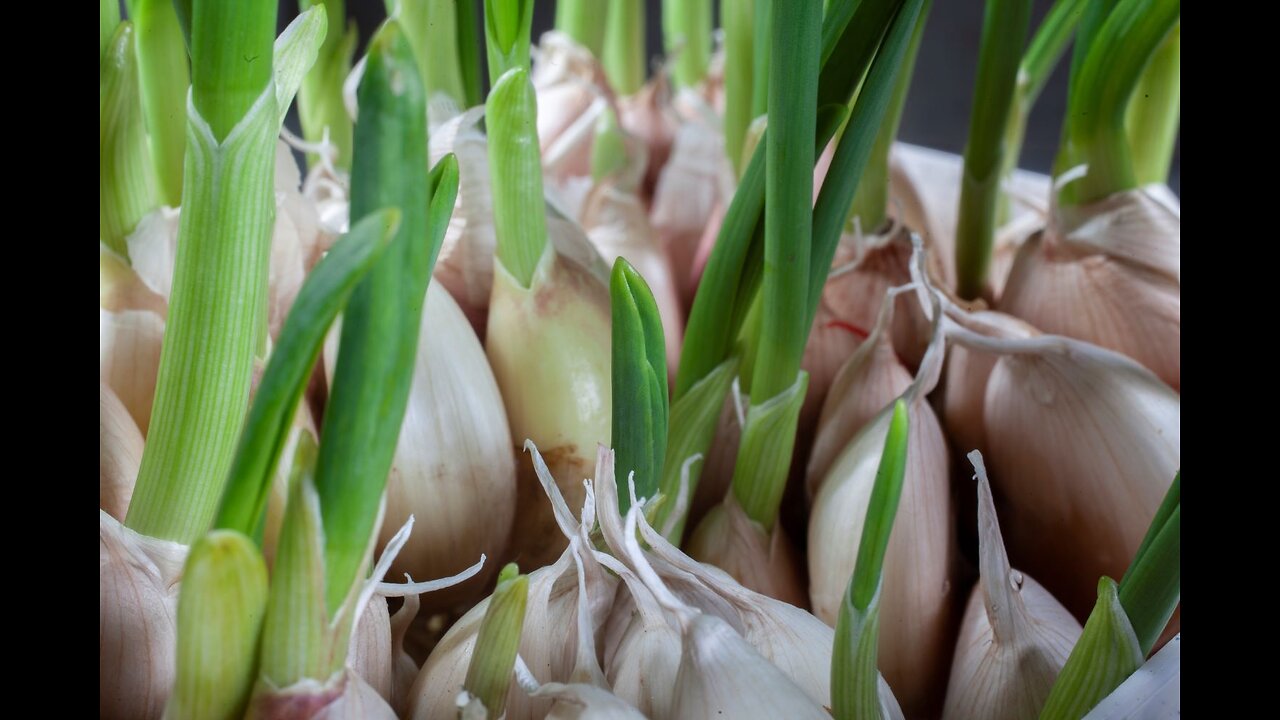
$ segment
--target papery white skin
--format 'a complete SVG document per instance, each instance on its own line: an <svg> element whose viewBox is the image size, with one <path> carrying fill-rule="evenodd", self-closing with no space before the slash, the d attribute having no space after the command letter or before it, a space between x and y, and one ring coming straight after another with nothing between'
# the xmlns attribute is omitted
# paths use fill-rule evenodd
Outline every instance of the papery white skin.
<svg viewBox="0 0 1280 720"><path fill-rule="evenodd" d="M525 659L538 682L569 682L576 666L578 643L578 579L571 548L567 548L555 563L528 574L528 597L519 653ZM427 659L410 692L409 718L453 720L457 715L456 699L463 686L480 626L489 602L487 597L470 610L450 628ZM584 585L593 622L593 642L598 641L615 593L617 578L606 573L591 556L583 559ZM545 463L530 442L539 482L551 501L557 528L568 540L578 536L580 525L594 525L594 508L584 507L581 523L573 517ZM507 694L506 719L543 718L550 708L551 699L531 698L513 682Z"/></svg>
<svg viewBox="0 0 1280 720"><path fill-rule="evenodd" d="M142 436L130 414L112 390L100 381L100 508L120 522L124 520L136 481L144 445Z"/></svg>
<svg viewBox="0 0 1280 720"><path fill-rule="evenodd" d="M659 68L645 85L633 95L621 97L616 100L620 124L628 134L640 139L646 146L648 159L643 180L639 189L642 200L650 207L658 181L669 159L678 123L678 119L670 107L670 79L665 69Z"/></svg>
<svg viewBox="0 0 1280 720"><path fill-rule="evenodd" d="M1138 718L1155 718L1180 717L1180 634L1176 634L1161 649L1085 716L1084 720L1124 720Z"/></svg>
<svg viewBox="0 0 1280 720"><path fill-rule="evenodd" d="M943 421L949 436L957 449L986 451L986 438L984 412L988 379L997 360L997 355L954 344L949 349L947 376L942 398ZM1035 328L1012 316L992 311L964 312L954 309L948 316L969 329L984 335L1009 338L1026 338L1041 334Z"/></svg>
<svg viewBox="0 0 1280 720"><path fill-rule="evenodd" d="M392 645L389 608L384 598L374 597L365 607L358 620L348 652L348 667L385 700L392 701Z"/></svg>
<svg viewBox="0 0 1280 720"><path fill-rule="evenodd" d="M1045 332L1068 336L1120 352L1138 361L1177 391L1180 386L1180 208L1163 186L1152 186L1115 194L1090 205L1058 208L1050 228L1028 240L1016 257L997 308L1021 318Z"/></svg>
<svg viewBox="0 0 1280 720"><path fill-rule="evenodd" d="M100 512L100 717L109 719L146 720L161 717L173 684L175 668L177 597L188 545L142 536L125 527L105 511Z"/></svg>
<svg viewBox="0 0 1280 720"><path fill-rule="evenodd" d="M770 532L746 514L730 491L700 522L686 544L689 554L703 562L721 569L747 587L759 593L793 605L804 606L807 599L800 569L804 560L793 547L780 522L776 522Z"/></svg>
<svg viewBox="0 0 1280 720"><path fill-rule="evenodd" d="M398 717L387 701L354 670L347 668L326 682L306 679L264 698L256 698L251 702L246 716L247 720L393 720Z"/></svg>
<svg viewBox="0 0 1280 720"><path fill-rule="evenodd" d="M553 183L562 182L570 177L589 176L593 138L592 130L599 115L613 103L603 69L591 53L565 34L554 30L542 34L538 47L531 49L532 69L530 80L535 90L537 103L537 127L544 168Z"/></svg>
<svg viewBox="0 0 1280 720"><path fill-rule="evenodd" d="M972 719L1015 720L1039 716L1055 680L1083 631L1079 622L1035 580L1010 567L995 511L995 507L981 454L976 451L969 454L978 480L979 545L981 577L970 596L956 646L943 714L945 720L968 720Z"/></svg>
<svg viewBox="0 0 1280 720"><path fill-rule="evenodd" d="M500 556L505 550L515 508L515 463L503 401L483 349L464 315L443 286L435 282L428 285L421 323L422 336L433 341L419 343L407 407L387 484L387 516L380 535L379 550L410 515L417 517L416 529L392 566L391 576L436 577L455 574L477 555ZM429 611L474 601L497 570L496 562L470 582L422 598ZM325 349L326 375L331 378L336 364L339 332L331 331Z"/></svg>

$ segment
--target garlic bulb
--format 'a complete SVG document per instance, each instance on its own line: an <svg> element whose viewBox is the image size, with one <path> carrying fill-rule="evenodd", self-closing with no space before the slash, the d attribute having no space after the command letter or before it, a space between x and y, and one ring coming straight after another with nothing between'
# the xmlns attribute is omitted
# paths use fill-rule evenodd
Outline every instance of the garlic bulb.
<svg viewBox="0 0 1280 720"><path fill-rule="evenodd" d="M113 391L127 409L144 437L149 426L164 330L164 319L150 310L129 310L115 312L100 308L100 381Z"/></svg>
<svg viewBox="0 0 1280 720"><path fill-rule="evenodd" d="M1045 332L1072 337L1116 351L1135 359L1176 390L1180 388L1180 209L1157 185L1119 193L1085 206L1059 208L1049 228L1027 241L1018 254L997 308L1021 318Z"/></svg>
<svg viewBox="0 0 1280 720"><path fill-rule="evenodd" d="M410 395L387 485L387 512L378 543L379 552L410 516L416 517L415 530L392 564L392 577L434 578L452 575L467 567L478 554L498 558L505 550L515 508L515 463L503 401L483 349L459 307L440 283L428 285L420 332L426 341L419 343ZM499 567L493 562L470 581L423 598L429 611L476 600ZM336 362L338 333L330 333L325 363L330 377Z"/></svg>
<svg viewBox="0 0 1280 720"><path fill-rule="evenodd" d="M597 443L607 442L611 431L610 318L608 287L585 267L547 248L535 271L529 288L525 288L496 261L486 348L507 412L513 446L531 439L541 450L570 507L580 507L584 498L581 479L590 476L595 463L594 450ZM517 465L517 511L511 537L512 560L524 567L535 568L554 560L565 547L565 537L554 531L556 520L527 461Z"/></svg>
<svg viewBox="0 0 1280 720"><path fill-rule="evenodd" d="M895 353L888 330L896 302L881 302L879 315L870 335L857 348L837 372L823 403L807 465L806 478L807 494L811 499L819 481L824 478L837 456L860 430L910 386L912 378Z"/></svg>
<svg viewBox="0 0 1280 720"><path fill-rule="evenodd" d="M911 387L903 394L910 414L907 461L901 499L886 554L882 588L878 664L907 716L931 715L940 701L953 636L952 581L954 538L948 452L939 423L924 396L936 385L943 354L942 334L936 331ZM889 426L890 408L885 408L850 441L817 486L808 526L810 594L815 615L834 626L843 595L855 567L863 523Z"/></svg>
<svg viewBox="0 0 1280 720"><path fill-rule="evenodd" d="M989 339L955 326L947 331L959 343L999 355L988 380L983 411L988 460L998 490L1010 504L1005 526L1016 562L1037 576L1051 592L1080 618L1094 605L1097 577L1122 577L1180 464L1180 396L1148 370L1121 354L1068 338L1048 335L1022 339ZM1072 543L1045 542L1045 538L1074 538Z"/></svg>
<svg viewBox="0 0 1280 720"><path fill-rule="evenodd" d="M143 438L130 414L110 388L100 382L100 508L123 523L135 484L143 450Z"/></svg>
<svg viewBox="0 0 1280 720"><path fill-rule="evenodd" d="M140 720L161 717L174 680L176 640L176 616L178 587L188 547L177 543L147 537L129 530L105 511L100 511L100 717Z"/></svg>
<svg viewBox="0 0 1280 720"><path fill-rule="evenodd" d="M444 237L433 274L450 292L465 314L479 337L486 337L490 299L492 294L494 257L497 243L494 226L486 136L478 129L485 112L483 107L476 107L447 122L430 136L430 156L432 164L450 152L457 156L461 182L454 210ZM548 203L547 222L548 236L557 253L572 259L606 283L608 268L579 226Z"/></svg>
<svg viewBox="0 0 1280 720"><path fill-rule="evenodd" d="M700 239L716 204L727 205L735 184L723 147L724 139L716 120L703 100L690 90L682 90L676 104L689 107L685 115L688 119L680 125L676 133L669 160L663 169L655 188L650 220L676 274L676 283L682 302L687 306L691 304L696 288L692 281L692 268Z"/></svg>
<svg viewBox="0 0 1280 720"><path fill-rule="evenodd" d="M980 452L969 453L978 481L979 548L981 577L968 602L956 648L943 713L947 720L968 720L972 719L1013 720L1038 716L1054 682L1082 631L1081 624L1036 581L1010 567L997 519L990 486Z"/></svg>
<svg viewBox="0 0 1280 720"><path fill-rule="evenodd" d="M567 547L555 563L530 573L525 618L519 651L539 683L570 682L578 654L579 580L571 547ZM420 672L410 692L409 716L416 719L434 718L453 720L459 712L455 701L463 686L480 625L488 606L487 597L455 623L436 646ZM551 501L555 526L565 539L580 542L580 526L594 525L594 508L584 504L581 523L574 518L538 450L530 444L540 487ZM582 583L592 618L593 640L600 635L615 593L617 579L603 571L592 555L582 558L584 575ZM513 682L506 699L506 719L515 720L544 717L552 704L550 699L529 697Z"/></svg>
<svg viewBox="0 0 1280 720"><path fill-rule="evenodd" d="M530 80L535 88L537 103L537 129L544 166L555 183L567 177L589 175L595 122L600 113L612 103L606 91L608 83L600 63L589 50L579 45L567 34L553 30L543 34L536 49Z"/></svg>

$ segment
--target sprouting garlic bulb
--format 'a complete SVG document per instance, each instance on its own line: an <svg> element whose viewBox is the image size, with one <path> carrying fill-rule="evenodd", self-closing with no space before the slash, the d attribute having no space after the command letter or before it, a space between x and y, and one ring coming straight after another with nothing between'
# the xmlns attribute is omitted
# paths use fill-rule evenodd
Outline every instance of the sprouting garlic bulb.
<svg viewBox="0 0 1280 720"><path fill-rule="evenodd" d="M179 584L188 546L144 536L128 529L105 511L100 511L100 717L109 719L138 720L161 718L174 680L176 641L176 615Z"/></svg>
<svg viewBox="0 0 1280 720"><path fill-rule="evenodd" d="M415 529L392 565L391 577L433 578L454 575L470 565L476 556L500 557L505 549L516 507L515 462L504 404L484 351L465 316L444 287L432 282L428 287L421 323L423 342L419 343L409 399L387 485L387 511L378 542L379 552L410 516L416 517ZM490 562L474 579L422 598L429 612L477 600L499 566ZM331 333L325 361L330 378L337 358L337 333Z"/></svg>
<svg viewBox="0 0 1280 720"><path fill-rule="evenodd" d="M612 102L603 69L588 49L579 45L568 35L554 30L542 34L535 54L530 80L535 89L538 109L537 126L543 163L554 183L567 177L589 175L595 120Z"/></svg>
<svg viewBox="0 0 1280 720"><path fill-rule="evenodd" d="M519 652L539 683L570 682L576 665L579 636L579 578L571 547L567 547L556 562L530 573L526 610ZM429 719L452 720L457 716L456 698L462 690L480 626L489 602L487 597L469 611L451 627L429 656L410 691L409 717L419 720ZM617 578L605 572L588 552L582 559L584 593L592 619L593 643L600 637L615 594ZM584 506L581 523L570 512L556 482L535 447L533 454L539 486L551 501L556 527L549 530L580 543L580 526L594 525L594 509L589 505ZM506 719L517 720L545 717L552 703L548 698L531 698L513 681L506 699Z"/></svg>
<svg viewBox="0 0 1280 720"><path fill-rule="evenodd" d="M656 599L633 572L609 556L602 554L601 561L611 570L622 579L604 631L604 670L609 686L615 694L647 716L652 716L660 710L666 709L681 655L682 641L679 631L668 622Z"/></svg>
<svg viewBox="0 0 1280 720"><path fill-rule="evenodd" d="M315 256L316 246L322 242L320 221L315 205L300 193L300 173L288 145L278 140L276 150L275 200L276 208L268 269L268 322L272 338L277 336L310 266L308 262ZM159 208L143 218L135 230L126 240L133 268L152 290L167 299L172 286L177 247L180 211L168 208Z"/></svg>
<svg viewBox="0 0 1280 720"><path fill-rule="evenodd" d="M539 446L570 507L580 507L585 497L581 480L593 474L596 444L607 442L611 431L610 346L611 320L607 287L594 273L548 246L535 270L529 288L525 288L495 260L494 283L485 347L506 408L513 446L520 447L527 439ZM536 568L555 560L565 548L565 537L555 531L556 520L528 461L517 463L517 510L511 536L512 560L526 568Z"/></svg>
<svg viewBox="0 0 1280 720"><path fill-rule="evenodd" d="M732 493L728 493L721 503L711 509L699 524L687 544L688 553L703 562L719 568L752 590L793 605L802 606L807 604L801 570L802 559L791 544L780 523L775 523L771 531L767 531L745 513Z"/></svg>
<svg viewBox="0 0 1280 720"><path fill-rule="evenodd" d="M640 516L638 520L639 529L649 549L644 556L669 590L684 604L721 619L742 636L755 651L778 668L822 707L830 704L831 659L834 634L833 629L809 613L793 605L750 590L716 567L699 563L671 544ZM596 494L602 533L609 548L617 557L625 560L630 557L625 551L627 534L617 506L615 481L612 472L598 472L596 476ZM647 672L644 655L634 655L638 649L622 655L623 647L639 648L651 643L661 645L669 636L659 633L650 638L629 638L628 634L645 633L645 624L626 623L629 627L620 632L616 624L611 627L605 649L610 673L616 673L620 664L636 663L642 666L633 671L643 676ZM671 648L647 648L656 665L657 658L676 654ZM630 613L631 605L618 603L617 612ZM654 684L660 694L669 685ZM664 677L660 669L651 676L656 679ZM634 562L628 560L628 568L639 571ZM633 598L638 604L643 598L637 593ZM613 569L626 579L626 574L609 565Z"/></svg>
<svg viewBox="0 0 1280 720"><path fill-rule="evenodd" d="M447 122L431 134L429 155L433 164L448 153L455 153L459 164L460 186L454 210L444 237L433 274L450 292L471 323L478 337L486 337L497 241L493 221L492 197L487 152L487 140L479 125L484 115L482 106L467 111ZM576 223L548 204L547 209L547 226L548 236L557 253L572 259L605 282L608 275L608 268L593 245Z"/></svg>
<svg viewBox="0 0 1280 720"><path fill-rule="evenodd" d="M957 643L943 713L944 720L1019 720L1038 716L1054 682L1083 631L1080 624L1060 603L1032 578L1011 568L1005 551L989 483L980 452L969 453L978 481L979 550L981 579L970 595Z"/></svg>
<svg viewBox="0 0 1280 720"><path fill-rule="evenodd" d="M954 288L956 280L955 259L955 241L963 163L959 156L895 141L890 153L890 195L901 211L905 224L922 232L935 249L943 272L938 278L946 287ZM1047 176L1019 170L1003 181L1010 215L996 232L988 278L989 289L983 296L998 300L1017 250L1025 240L1045 224L1045 208L1039 199L1050 197L1052 183Z"/></svg>
<svg viewBox="0 0 1280 720"><path fill-rule="evenodd" d="M825 477L832 464L854 436L910 386L913 379L894 351L888 328L896 302L881 302L880 314L866 341L862 342L837 372L823 403L807 465L806 478L807 496L812 498L818 482Z"/></svg>
<svg viewBox="0 0 1280 720"><path fill-rule="evenodd" d="M100 382L100 508L122 523L125 517L137 477L144 445L142 436L132 417L111 389Z"/></svg>
<svg viewBox="0 0 1280 720"><path fill-rule="evenodd" d="M1073 339L1048 335L1024 339L991 339L960 332L955 340L999 354L987 384L983 415L988 453L986 458L998 490L1010 505L1005 524L1015 562L1032 573L1078 617L1085 617L1095 601L1096 578L1123 576L1180 464L1180 400L1177 393L1148 370L1123 355ZM1072 542L1046 542L1044 538L1073 538Z"/></svg>
<svg viewBox="0 0 1280 720"><path fill-rule="evenodd" d="M610 267L618 257L624 257L639 271L653 293L658 308L666 342L668 368L672 374L678 366L685 322L674 273L667 256L659 246L640 198L634 192L625 190L616 183L607 181L595 187L588 195L579 218L584 230Z"/></svg>
<svg viewBox="0 0 1280 720"><path fill-rule="evenodd" d="M1135 359L1176 390L1180 389L1180 209L1161 185L1117 193L1090 205L1059 208L1048 230L1030 240L1020 249L997 307L1023 319L1045 332L1077 338L1121 353Z"/></svg>
<svg viewBox="0 0 1280 720"><path fill-rule="evenodd" d="M700 239L716 205L727 206L735 185L731 169L725 156L723 135L710 109L701 98L691 91L682 90L676 104L688 106L688 110L682 114L686 117L676 132L669 160L664 167L656 185L650 216L652 225L676 275L677 288L684 306L690 306L696 288L692 281L692 270Z"/></svg>
<svg viewBox="0 0 1280 720"><path fill-rule="evenodd" d="M885 558L880 617L879 666L907 715L913 717L934 713L941 697L953 635L952 588L954 537L948 454L941 428L929 404L920 396L908 402L910 422L906 469L901 499ZM843 594L855 567L862 527L888 429L889 413L883 412L851 441L818 486L810 515L808 542L811 601L815 615L834 626Z"/></svg>
<svg viewBox="0 0 1280 720"><path fill-rule="evenodd" d="M949 437L958 451L965 452L973 450L986 451L986 441L984 411L988 379L999 355L953 343L948 349L947 378L942 399L943 421ZM952 317L969 329L984 335L1007 338L1030 337L1040 334L1035 328L1012 316L992 311L979 311L971 313L953 313Z"/></svg>

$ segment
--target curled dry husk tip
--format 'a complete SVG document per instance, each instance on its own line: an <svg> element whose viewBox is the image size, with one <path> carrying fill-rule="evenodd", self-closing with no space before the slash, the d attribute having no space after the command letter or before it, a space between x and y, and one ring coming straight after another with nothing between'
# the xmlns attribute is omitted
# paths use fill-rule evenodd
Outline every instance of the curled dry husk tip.
<svg viewBox="0 0 1280 720"><path fill-rule="evenodd" d="M981 579L970 595L955 650L943 714L945 720L968 720L972 719L1013 720L1036 717L1042 709L1055 680L1081 634L1081 624L1046 590L1030 577L1011 568L1000 531L990 486L980 452L974 451L969 454L978 482L979 548Z"/></svg>
<svg viewBox="0 0 1280 720"><path fill-rule="evenodd" d="M556 562L528 574L528 596L519 652L539 684L572 682L579 655L579 616L584 607L590 612L591 643L597 643L614 596L617 578L604 571L591 553L579 558L583 569L580 581L574 550L586 528L594 524L594 507L584 500L581 520L574 518L555 480L533 443L528 443L540 487L550 501L555 528L563 535L567 546ZM458 711L456 700L463 687L479 628L490 601L486 598L459 619L438 643L418 675L411 691L410 717L417 718L454 719ZM531 697L513 681L506 697L506 719L544 718L553 703L551 697ZM585 599L579 598L579 585Z"/></svg>

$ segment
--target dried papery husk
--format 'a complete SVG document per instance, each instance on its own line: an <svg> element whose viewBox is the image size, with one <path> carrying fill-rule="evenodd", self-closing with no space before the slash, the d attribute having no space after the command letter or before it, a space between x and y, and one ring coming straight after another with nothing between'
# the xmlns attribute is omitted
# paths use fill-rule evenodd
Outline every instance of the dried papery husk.
<svg viewBox="0 0 1280 720"><path fill-rule="evenodd" d="M136 481L144 445L142 435L132 417L112 390L100 381L100 508L120 522L124 520Z"/></svg>
<svg viewBox="0 0 1280 720"><path fill-rule="evenodd" d="M893 347L888 330L896 303L882 301L878 317L870 334L840 367L831 384L818 419L806 471L806 496L812 499L818 483L827 473L835 459L861 429L907 390L912 381L912 376L899 359ZM908 290L901 288L889 291L896 294Z"/></svg>
<svg viewBox="0 0 1280 720"><path fill-rule="evenodd" d="M516 493L515 459L504 404L484 351L461 310L444 287L432 282L427 290L420 331L428 341L419 343L407 407L386 489L387 514L378 543L379 552L410 516L416 517L415 530L392 564L391 576L439 577L457 574L476 556L500 557L505 551L515 509ZM423 597L423 603L429 612L477 601L499 567L493 562L470 581ZM326 375L332 378L336 365L338 332L331 332L326 343Z"/></svg>
<svg viewBox="0 0 1280 720"><path fill-rule="evenodd" d="M903 395L910 418L906 466L901 498L885 557L882 583L878 665L908 718L935 714L941 702L954 631L952 582L955 548L948 451L940 426L925 396L936 386L943 358L944 340L937 326L916 378ZM834 626L844 593L854 570L864 521L889 427L890 408L886 408L854 436L817 486L808 527L810 593L814 614Z"/></svg>
<svg viewBox="0 0 1280 720"><path fill-rule="evenodd" d="M699 244L716 205L727 206L735 186L732 171L725 156L723 135L711 110L695 92L682 89L675 106L689 108L680 113L684 118L676 132L669 160L663 169L656 186L650 216L659 243L666 253L676 274L676 284L683 304L687 307L691 304L695 289L692 271Z"/></svg>
<svg viewBox="0 0 1280 720"><path fill-rule="evenodd" d="M531 439L539 448L570 507L580 507L584 498L581 480L593 474L596 444L607 441L611 432L610 345L611 320L607 287L594 273L548 246L534 271L529 288L525 288L496 261L486 350L506 408L512 443L516 448ZM565 538L554 530L556 521L529 461L517 462L517 510L511 536L511 560L526 568L536 568L555 560L565 548Z"/></svg>
<svg viewBox="0 0 1280 720"><path fill-rule="evenodd" d="M528 595L519 652L540 684L551 682L570 682L576 666L578 651L579 579L571 548L567 547L555 563L528 574ZM431 653L410 690L409 716L418 720L429 718L452 720L457 717L456 698L462 690L480 626L490 602L486 597L452 626ZM554 527L549 530L560 533L568 541L580 542L580 526L594 525L594 507L583 505L581 523L574 517L537 450L530 444L537 467L537 481L553 507ZM583 557L583 587L592 618L593 642L598 642L616 591L617 578L604 571L592 556ZM506 699L506 719L520 720L544 717L550 709L551 699L529 697L513 680Z"/></svg>
<svg viewBox="0 0 1280 720"><path fill-rule="evenodd" d="M776 717L799 718L824 718L829 716L820 703L779 668L757 652L748 641L723 619L713 614L702 612L684 603L668 589L640 548L635 534L642 508L634 504L627 515L623 536L626 554L636 573L658 602L679 625L683 639L682 651L668 707L657 709L653 716L659 720L671 718Z"/></svg>
<svg viewBox="0 0 1280 720"><path fill-rule="evenodd" d="M637 269L650 288L657 304L666 342L668 368L673 377L679 362L685 319L676 286L675 275L669 259L659 246L640 198L617 183L607 181L598 185L588 194L579 217L583 228L607 264L611 266L618 257L623 257ZM625 179L626 185L630 185L630 179Z"/></svg>
<svg viewBox="0 0 1280 720"><path fill-rule="evenodd" d="M1054 682L1083 631L1079 622L1045 589L1028 576L1011 568L1006 554L981 453L969 453L978 481L979 547L981 579L970 595L956 646L943 714L945 720L1017 720L1039 716Z"/></svg>
<svg viewBox="0 0 1280 720"><path fill-rule="evenodd" d="M986 438L984 412L988 379L999 355L953 343L948 349L947 377L942 397L943 422L954 449L964 454L972 450L986 451ZM994 311L980 310L972 313L952 312L951 317L972 331L991 337L1014 338L1026 338L1040 335L1039 331L1015 317Z"/></svg>
<svg viewBox="0 0 1280 720"><path fill-rule="evenodd" d="M288 145L278 140L276 150L275 200L276 208L268 269L268 323L272 338L276 337L301 286L321 233L320 221L315 206L301 194L299 172ZM133 266L148 287L167 300L171 292L177 247L180 210L162 207L147 215L126 241Z"/></svg>
<svg viewBox="0 0 1280 720"><path fill-rule="evenodd" d="M116 313L100 308L100 382L110 387L130 413L144 437L149 427L165 323L162 317L148 310L127 310Z"/></svg>
<svg viewBox="0 0 1280 720"><path fill-rule="evenodd" d="M619 114L619 122L627 133L642 140L647 148L648 161L640 191L641 199L651 208L657 185L662 172L668 163L675 138L678 121L670 106L671 94L669 74L663 68L659 68L648 82L635 94L617 98L616 102Z"/></svg>
<svg viewBox="0 0 1280 720"><path fill-rule="evenodd" d="M1000 355L988 378L983 414L988 460L997 490L1010 506L1004 524L1015 563L1031 572L1078 617L1085 617L1093 606L1098 576L1123 577L1180 464L1180 400L1177 393L1148 370L1124 355L1070 338L1046 335L1023 339L991 339L955 327L948 330L956 342ZM1073 542L1048 542L1045 538L1073 538Z"/></svg>
<svg viewBox="0 0 1280 720"><path fill-rule="evenodd" d="M890 152L890 195L905 224L922 232L936 249L943 272L939 279L945 287L954 288L956 283L955 242L963 164L961 156L895 141ZM998 300L1016 251L1028 237L1044 226L1051 182L1048 176L1016 169L1005 182L1004 191L1008 197L1009 216L996 232L985 298Z"/></svg>
<svg viewBox="0 0 1280 720"><path fill-rule="evenodd" d="M589 176L595 123L600 114L613 105L612 92L600 62L584 47L578 44L567 34L552 30L543 34L533 56L530 80L535 90L537 103L537 127L544 167L553 182L560 182L569 177Z"/></svg>
<svg viewBox="0 0 1280 720"><path fill-rule="evenodd" d="M133 310L144 310L153 312L163 318L167 316L167 301L148 286L130 265L128 260L114 252L104 243L100 242L100 308L114 312Z"/></svg>
<svg viewBox="0 0 1280 720"><path fill-rule="evenodd" d="M681 653L682 639L678 630L669 623L657 601L634 573L611 556L601 554L600 561L622 579L610 614L605 626L603 666L609 686L615 694L647 716L652 716L669 705L670 689L674 684Z"/></svg>
<svg viewBox="0 0 1280 720"><path fill-rule="evenodd" d="M109 719L144 720L161 717L175 678L176 615L179 586L188 546L141 535L125 527L105 511L100 512L100 717Z"/></svg>
<svg viewBox="0 0 1280 720"><path fill-rule="evenodd" d="M818 704L824 706L830 704L831 660L834 630L809 613L793 605L753 591L743 586L722 570L696 561L671 544L648 524L642 514L637 520L642 538L650 547L644 556L669 590L684 604L721 619L744 638L755 651L778 668ZM616 502L616 490L612 473L599 473L596 479L601 529L607 545L619 558L630 558L624 551L628 538ZM630 568L636 567L633 561L628 560Z"/></svg>
<svg viewBox="0 0 1280 720"><path fill-rule="evenodd" d="M702 464L697 485L694 491L686 526L691 530L697 528L704 517L726 497L730 487L739 449L746 409L750 401L740 390L739 380L735 378L723 404L712 443Z"/></svg>
<svg viewBox="0 0 1280 720"><path fill-rule="evenodd" d="M1057 208L1049 228L1028 240L1016 257L997 309L1015 315L1047 333L1072 337L1128 355L1146 367L1177 391L1180 387L1180 208L1161 185L1117 193L1089 205Z"/></svg>

